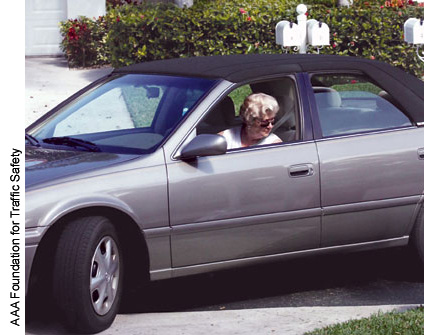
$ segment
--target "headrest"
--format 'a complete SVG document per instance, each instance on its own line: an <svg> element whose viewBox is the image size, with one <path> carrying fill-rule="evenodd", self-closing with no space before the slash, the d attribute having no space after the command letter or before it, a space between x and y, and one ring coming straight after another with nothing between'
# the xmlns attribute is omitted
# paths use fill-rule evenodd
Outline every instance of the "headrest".
<svg viewBox="0 0 424 335"><path fill-rule="evenodd" d="M331 88L325 87L314 87L314 93L318 108L339 107L341 106L342 102L340 95L337 91Z"/></svg>

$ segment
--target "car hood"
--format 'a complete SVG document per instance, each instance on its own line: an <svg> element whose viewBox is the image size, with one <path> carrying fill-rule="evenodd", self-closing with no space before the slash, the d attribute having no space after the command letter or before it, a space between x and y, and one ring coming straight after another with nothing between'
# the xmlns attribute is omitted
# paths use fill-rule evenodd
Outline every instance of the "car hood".
<svg viewBox="0 0 424 335"><path fill-rule="evenodd" d="M26 149L25 164L26 170L25 174L26 186L27 189L45 182L50 182L65 177L67 177L92 170L102 168L133 159L138 156L134 155L97 152L92 152L65 150L60 150L32 147L27 145Z"/></svg>

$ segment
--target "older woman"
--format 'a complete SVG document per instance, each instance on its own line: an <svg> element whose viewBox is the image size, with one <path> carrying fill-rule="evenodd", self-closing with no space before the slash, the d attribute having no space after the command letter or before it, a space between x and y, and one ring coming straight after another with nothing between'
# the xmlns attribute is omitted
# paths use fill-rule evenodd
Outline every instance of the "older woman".
<svg viewBox="0 0 424 335"><path fill-rule="evenodd" d="M227 142L227 149L232 149L242 147L246 147L261 144L259 145L277 143L283 142L278 136L270 133L275 122L275 117L279 109L279 105L275 98L263 93L257 93L247 96L240 108L240 115L244 124L241 126L228 129L219 133L220 135L224 136Z"/></svg>

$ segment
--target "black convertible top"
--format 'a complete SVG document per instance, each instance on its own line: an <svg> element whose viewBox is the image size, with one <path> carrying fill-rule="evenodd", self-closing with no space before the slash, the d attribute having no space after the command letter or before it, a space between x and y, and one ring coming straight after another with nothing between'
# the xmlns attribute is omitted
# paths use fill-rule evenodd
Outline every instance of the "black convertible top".
<svg viewBox="0 0 424 335"><path fill-rule="evenodd" d="M399 69L382 62L353 57L328 55L322 55L300 54L296 55L288 54L253 54L249 55L207 56L154 61L131 65L117 69L113 73L138 73L161 74L219 79L224 79L235 83L239 83L277 74L303 72L326 71L361 71L377 81L382 88L390 93L409 113L415 122L424 122L424 83L417 78Z"/></svg>

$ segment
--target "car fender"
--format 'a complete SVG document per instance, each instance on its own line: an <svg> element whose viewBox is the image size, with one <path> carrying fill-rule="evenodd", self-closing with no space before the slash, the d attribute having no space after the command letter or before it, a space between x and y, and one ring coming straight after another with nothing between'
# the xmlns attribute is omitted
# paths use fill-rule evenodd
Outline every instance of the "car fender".
<svg viewBox="0 0 424 335"><path fill-rule="evenodd" d="M55 204L56 205L43 215L39 217L38 226L48 226L54 224L63 217L78 210L96 207L102 207L115 209L126 214L141 227L141 223L137 215L131 207L120 199L108 194L92 194L81 197L77 197L65 199Z"/></svg>

